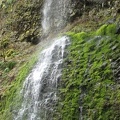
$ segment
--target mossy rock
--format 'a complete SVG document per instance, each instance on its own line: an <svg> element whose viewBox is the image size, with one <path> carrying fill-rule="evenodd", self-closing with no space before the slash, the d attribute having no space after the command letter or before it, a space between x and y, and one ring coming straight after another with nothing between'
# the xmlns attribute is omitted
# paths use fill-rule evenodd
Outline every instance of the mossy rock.
<svg viewBox="0 0 120 120"><path fill-rule="evenodd" d="M106 24L101 27L95 32L87 33L82 32L80 33L73 33L69 32L68 35L70 36L71 40L71 44L69 48L68 49L69 52L67 57L65 61L64 62L64 68L62 78L62 83L63 87L61 90L61 102L63 106L62 107L59 112L61 113L62 117L62 119L67 120L80 119L80 115L82 115L82 119L86 119L85 120L89 119L94 120L98 119L103 120L107 119L112 120L114 119L119 120L120 115L119 114L120 107L117 107L120 101L118 93L118 90L120 93L119 86L119 79L118 74L113 72L119 69L118 66L120 66L119 57L120 59L119 50L120 42L119 35L115 35L116 29L116 24L110 24L108 25Z"/></svg>

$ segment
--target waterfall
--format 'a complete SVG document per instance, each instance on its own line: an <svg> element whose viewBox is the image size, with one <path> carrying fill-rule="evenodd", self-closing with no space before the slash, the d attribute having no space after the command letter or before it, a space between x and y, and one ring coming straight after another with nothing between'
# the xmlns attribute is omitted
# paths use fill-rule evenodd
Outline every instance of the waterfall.
<svg viewBox="0 0 120 120"><path fill-rule="evenodd" d="M52 117L55 111L55 105L56 107L58 97L57 96L57 92L58 84L60 79L61 73L61 67L63 59L65 47L69 43L69 39L65 36L61 38L54 41L54 43L46 49L41 52L40 58L38 62L33 69L26 79L24 83L23 88L21 92L23 96L23 101L20 109L17 115L16 117L15 115L15 120L52 120Z"/></svg>
<svg viewBox="0 0 120 120"><path fill-rule="evenodd" d="M54 31L58 31L64 27L65 27L69 19L70 12L72 11L71 8L71 0L45 0L45 2L43 12L43 20L42 22L43 32L46 34L50 33L51 30L53 34Z"/></svg>
<svg viewBox="0 0 120 120"><path fill-rule="evenodd" d="M46 48L46 49L41 52L39 59L37 63L32 70L24 82L23 87L21 91L22 101L21 106L14 116L14 120L53 120L58 102L59 97L58 96L58 90L61 74L63 58L64 58L65 50L66 46L69 45L69 38L65 36L53 40L53 43ZM70 1L68 0L46 0L44 5L43 14L43 18L44 16L42 23L44 33L48 34L50 30L57 31L61 29L62 27L66 25L68 12Z"/></svg>

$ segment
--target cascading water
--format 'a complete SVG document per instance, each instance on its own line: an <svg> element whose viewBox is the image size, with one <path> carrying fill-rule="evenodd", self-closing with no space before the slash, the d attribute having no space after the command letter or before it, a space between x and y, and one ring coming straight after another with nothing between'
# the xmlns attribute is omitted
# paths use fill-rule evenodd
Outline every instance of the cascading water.
<svg viewBox="0 0 120 120"><path fill-rule="evenodd" d="M43 12L43 19L42 23L43 31L46 35L47 34L51 31L54 32L54 31L58 31L64 27L65 27L65 26L67 23L69 19L69 17L68 17L70 14L72 10L71 5L71 0L45 0L45 2Z"/></svg>
<svg viewBox="0 0 120 120"><path fill-rule="evenodd" d="M57 103L57 90L59 81L61 74L61 67L63 59L64 53L65 48L69 41L67 37L62 37L62 38L55 40L55 41L51 46L41 52L40 58L38 62L34 68L26 79L24 83L23 90L22 89L23 100L21 108L18 113L18 114L15 118L15 120L52 120L52 116L54 115L56 103Z"/></svg>
<svg viewBox="0 0 120 120"><path fill-rule="evenodd" d="M53 120L53 116L55 115L56 107L56 106L58 102L58 95L57 97L59 83L61 75L61 67L64 55L64 52L66 47L69 43L69 38L65 36L61 37L61 38L53 40L54 41L52 45L51 45L46 49L41 52L40 57L37 63L31 72L26 79L23 85L23 89L21 90L22 100L21 107L18 111L16 115L14 116L14 120ZM48 33L51 29L51 28L55 30L61 29L61 27L65 26L65 25L67 21L67 16L69 7L65 7L70 3L69 0L46 0L45 3L43 11L44 16L42 24L43 26L44 33Z"/></svg>

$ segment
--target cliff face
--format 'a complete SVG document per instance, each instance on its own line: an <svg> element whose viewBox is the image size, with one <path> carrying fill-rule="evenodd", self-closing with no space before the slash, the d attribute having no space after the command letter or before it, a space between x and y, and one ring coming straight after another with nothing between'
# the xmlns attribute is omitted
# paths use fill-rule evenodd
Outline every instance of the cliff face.
<svg viewBox="0 0 120 120"><path fill-rule="evenodd" d="M89 118L93 120L98 118L102 120L106 119L114 120L112 119L118 120L119 116L120 105L119 84L119 56L119 43L120 39L119 35L120 31L120 4L119 0L108 0L110 1L102 0L71 0L72 6L73 9L69 12L70 14L68 19L69 23L63 31L68 31L73 32L68 34L71 37L72 41L71 47L69 49L70 52L66 61L64 71L63 77L65 81L64 82L67 88L63 88L62 95L63 99L61 100L64 104L62 112L64 120L77 119L79 114L85 119L89 119ZM22 82L35 61L34 59L30 60L30 63L26 64L21 70L17 70L25 63L29 61L28 57L34 53L37 44L41 42L42 30L41 26L42 14L42 10L43 0L6 0L8 1L2 0L3 1L0 5L0 44L0 96L0 119L5 120L2 113L11 114L8 112L9 105L12 101L15 95L15 92ZM95 32L101 25L105 25L96 32ZM109 117L113 113L110 119ZM20 74L17 72L20 71Z"/></svg>

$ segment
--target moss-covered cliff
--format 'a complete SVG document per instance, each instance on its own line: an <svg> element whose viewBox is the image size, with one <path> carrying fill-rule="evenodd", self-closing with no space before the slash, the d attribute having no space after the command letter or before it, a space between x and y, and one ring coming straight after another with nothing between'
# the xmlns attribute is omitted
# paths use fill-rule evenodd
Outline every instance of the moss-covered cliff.
<svg viewBox="0 0 120 120"><path fill-rule="evenodd" d="M64 63L63 80L63 89L61 89L62 103L61 109L60 109L62 117L62 120L78 120L79 118L85 120L89 120L87 119L94 120L119 120L120 116L119 112L120 110L120 76L120 68L119 70L120 64L120 35L115 34L116 30L116 26L115 24L112 24L108 25L104 25L99 29L95 32L85 33L86 32L74 33L68 33L68 34L71 38L71 45L68 50L69 50L68 56Z"/></svg>
<svg viewBox="0 0 120 120"><path fill-rule="evenodd" d="M94 120L119 120L120 116L119 114L120 108L120 70L119 68L120 64L120 35L119 29L120 21L119 3L118 5L119 1L112 1L112 6L105 8L106 7L96 9L92 3L93 8L92 11L89 4L86 8L90 10L85 12L75 24L78 24L69 31L73 31L66 34L71 37L71 45L68 49L68 56L65 60L64 65L62 86L64 87L60 91L61 98L59 108L60 115L60 119L65 120L79 120L77 119L85 120L89 120L87 119Z"/></svg>

